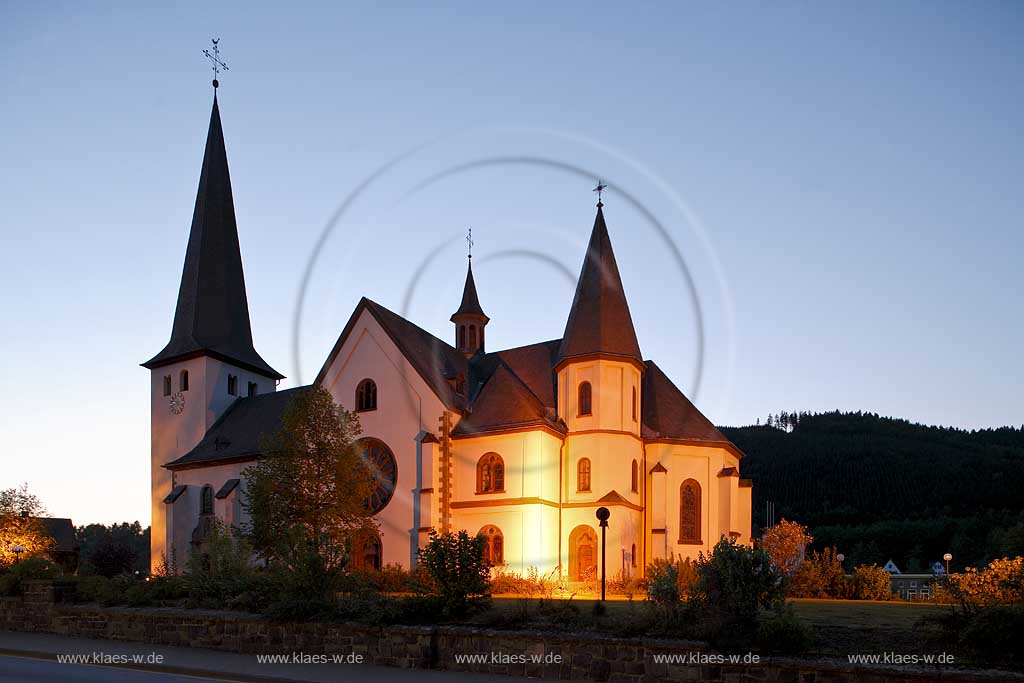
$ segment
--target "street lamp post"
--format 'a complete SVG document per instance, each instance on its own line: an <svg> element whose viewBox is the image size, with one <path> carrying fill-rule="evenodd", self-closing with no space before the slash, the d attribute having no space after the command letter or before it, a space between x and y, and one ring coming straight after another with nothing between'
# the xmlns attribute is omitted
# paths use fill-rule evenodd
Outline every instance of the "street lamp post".
<svg viewBox="0 0 1024 683"><path fill-rule="evenodd" d="M943 555L943 559L945 560L946 568L946 576L950 575L949 574L949 564L952 559L952 554L948 552Z"/></svg>
<svg viewBox="0 0 1024 683"><path fill-rule="evenodd" d="M606 534L610 512L606 507L601 507L597 509L596 514L602 534L601 543L601 601L604 602L606 598Z"/></svg>
<svg viewBox="0 0 1024 683"><path fill-rule="evenodd" d="M25 552L25 547L19 544L12 547L12 551L15 555L15 563L19 562L21 553Z"/></svg>

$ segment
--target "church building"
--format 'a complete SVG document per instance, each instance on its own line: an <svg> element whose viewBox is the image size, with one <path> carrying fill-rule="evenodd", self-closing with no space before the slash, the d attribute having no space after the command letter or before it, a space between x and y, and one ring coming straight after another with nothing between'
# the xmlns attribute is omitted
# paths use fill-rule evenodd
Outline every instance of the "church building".
<svg viewBox="0 0 1024 683"><path fill-rule="evenodd" d="M363 430L359 446L375 472L376 489L371 501L381 532L355 551L354 562L362 566L413 565L431 530L463 530L485 536L488 561L521 573L532 567L579 581L597 575L602 561L596 509L608 508L607 575L639 576L653 558L695 557L725 537L751 542L751 482L740 477L741 453L685 396L655 362L642 356L600 201L562 337L506 350L488 350L488 322L469 262L462 299L454 309L450 340L442 340L367 297L358 303L315 379L340 405L357 413ZM282 376L254 349L221 119L215 95L170 342L143 366L151 371L152 564L155 570L165 556L181 567L217 519L238 527L245 522L243 470L259 457L260 435L277 430L283 410L302 387L277 391Z"/></svg>

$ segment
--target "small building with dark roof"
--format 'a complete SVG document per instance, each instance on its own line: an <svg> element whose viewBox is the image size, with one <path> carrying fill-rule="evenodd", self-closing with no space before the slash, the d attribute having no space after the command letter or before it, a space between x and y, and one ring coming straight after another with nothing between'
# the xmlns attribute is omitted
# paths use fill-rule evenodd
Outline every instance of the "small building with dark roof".
<svg viewBox="0 0 1024 683"><path fill-rule="evenodd" d="M453 338L447 342L367 297L360 299L313 382L359 416L363 437L359 444L376 477L375 512L381 531L352 561L373 566L391 563L411 566L431 530L466 530L486 537L488 561L522 572L531 566L578 581L596 574L600 564L595 510L609 507L609 570L637 576L655 558L696 557L724 537L750 543L751 482L740 477L742 453L700 412L653 360L643 358L600 201L561 338L495 351L470 259L461 300L451 317ZM215 518L234 525L244 523L244 468L259 458L261 438L277 429L291 400L309 386L276 391L281 376L256 352L253 342L219 106L215 100L169 343L144 365L152 373L153 559L173 555L178 566L201 546Z"/></svg>

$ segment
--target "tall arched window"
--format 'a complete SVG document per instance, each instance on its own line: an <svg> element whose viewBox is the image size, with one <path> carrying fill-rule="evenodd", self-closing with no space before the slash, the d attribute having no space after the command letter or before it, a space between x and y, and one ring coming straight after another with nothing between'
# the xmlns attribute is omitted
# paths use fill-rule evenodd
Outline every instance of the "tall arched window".
<svg viewBox="0 0 1024 683"><path fill-rule="evenodd" d="M189 374L187 370L181 370L179 378L179 390L183 392L188 391L189 387Z"/></svg>
<svg viewBox="0 0 1024 683"><path fill-rule="evenodd" d="M200 503L200 515L212 515L214 511L214 493L212 487L208 485L204 485L201 490Z"/></svg>
<svg viewBox="0 0 1024 683"><path fill-rule="evenodd" d="M499 454L491 452L482 456L478 462L477 469L477 494L504 492L504 467L503 460Z"/></svg>
<svg viewBox="0 0 1024 683"><path fill-rule="evenodd" d="M581 416L592 414L592 388L589 382L584 381L579 385L578 394L578 414Z"/></svg>
<svg viewBox="0 0 1024 683"><path fill-rule="evenodd" d="M377 388L375 382L371 379L364 379L358 384L356 392L356 411L359 412L377 410Z"/></svg>
<svg viewBox="0 0 1024 683"><path fill-rule="evenodd" d="M638 415L637 390L635 386L632 389L632 420L637 422Z"/></svg>
<svg viewBox="0 0 1024 683"><path fill-rule="evenodd" d="M469 342L468 349L475 350L477 343L477 329L476 325L469 325Z"/></svg>
<svg viewBox="0 0 1024 683"><path fill-rule="evenodd" d="M636 545L634 542L631 547L631 564L633 568L637 568Z"/></svg>
<svg viewBox="0 0 1024 683"><path fill-rule="evenodd" d="M502 533L498 527L491 525L483 527L478 534L485 539L484 559L487 565L494 566L504 564L503 551L503 537Z"/></svg>
<svg viewBox="0 0 1024 683"><path fill-rule="evenodd" d="M170 374L163 377L163 396L170 396L172 392L172 383Z"/></svg>
<svg viewBox="0 0 1024 683"><path fill-rule="evenodd" d="M679 543L694 544L701 544L701 489L699 483L693 479L688 479L681 484L680 491L680 520Z"/></svg>
<svg viewBox="0 0 1024 683"><path fill-rule="evenodd" d="M458 346L460 350L464 350L467 346L466 343L466 329L465 325L460 325L458 328Z"/></svg>
<svg viewBox="0 0 1024 683"><path fill-rule="evenodd" d="M578 461L577 472L577 492L589 492L591 489L591 461L587 458L582 458Z"/></svg>
<svg viewBox="0 0 1024 683"><path fill-rule="evenodd" d="M638 481L638 464L635 458L632 462L631 471L631 490L634 492L639 492Z"/></svg>

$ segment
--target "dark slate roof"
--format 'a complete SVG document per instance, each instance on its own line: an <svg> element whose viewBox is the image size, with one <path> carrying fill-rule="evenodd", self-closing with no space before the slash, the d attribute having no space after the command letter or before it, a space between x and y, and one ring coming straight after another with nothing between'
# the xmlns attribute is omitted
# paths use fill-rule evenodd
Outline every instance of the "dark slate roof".
<svg viewBox="0 0 1024 683"><path fill-rule="evenodd" d="M234 491L238 486L241 481L237 478L231 478L226 481L217 492L214 496L218 499L223 499L228 497L232 491Z"/></svg>
<svg viewBox="0 0 1024 683"><path fill-rule="evenodd" d="M422 378L449 410L463 411L466 406L465 397L457 392L450 379L467 375L468 362L465 356L453 347L383 306L363 296L358 304L317 376L314 384L320 384L354 326L362 311L366 310L374 317Z"/></svg>
<svg viewBox="0 0 1024 683"><path fill-rule="evenodd" d="M467 415L463 416L453 431L453 436L469 436L508 428L533 426L548 427L564 432L565 426L558 422L553 408L548 408L505 363L498 361L492 371L477 391Z"/></svg>
<svg viewBox="0 0 1024 683"><path fill-rule="evenodd" d="M704 441L717 444L732 444L729 440L698 410L653 361L645 361L646 370L643 376L642 397L642 416L643 422L642 435L643 439L676 439L692 441Z"/></svg>
<svg viewBox="0 0 1024 683"><path fill-rule="evenodd" d="M170 341L159 353L142 366L153 369L182 358L206 353L275 379L283 379L282 375L268 365L256 351L253 344L228 165L218 104L215 96Z"/></svg>
<svg viewBox="0 0 1024 683"><path fill-rule="evenodd" d="M640 362L642 358L600 203L598 210L559 352L558 361L574 357L601 353L628 357Z"/></svg>
<svg viewBox="0 0 1024 683"><path fill-rule="evenodd" d="M470 260L467 272L463 295L459 309L451 316L451 321L455 323L457 316L468 315L480 316L485 319L485 323L489 319L483 311L479 301L472 270L471 262Z"/></svg>
<svg viewBox="0 0 1024 683"><path fill-rule="evenodd" d="M41 522L46 534L50 537L54 539L54 545L50 550L56 552L76 552L79 548L75 533L75 528L70 518L56 518L42 517L37 519Z"/></svg>
<svg viewBox="0 0 1024 683"><path fill-rule="evenodd" d="M162 502L166 504L174 504L178 499L187 489L187 485L174 485L171 490Z"/></svg>
<svg viewBox="0 0 1024 683"><path fill-rule="evenodd" d="M237 399L210 428L199 443L191 451L164 466L170 469L204 466L225 461L235 461L256 458L260 453L260 436L276 431L280 426L282 416L287 406L297 393L307 390L308 386Z"/></svg>

